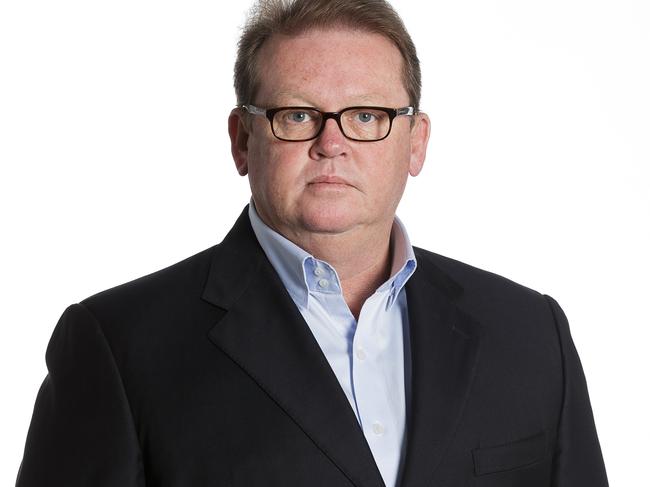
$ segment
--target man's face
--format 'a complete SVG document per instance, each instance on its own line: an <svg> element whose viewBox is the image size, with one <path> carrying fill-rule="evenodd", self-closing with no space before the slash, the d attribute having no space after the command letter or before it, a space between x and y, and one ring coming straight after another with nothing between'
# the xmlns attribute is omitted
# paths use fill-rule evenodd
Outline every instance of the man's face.
<svg viewBox="0 0 650 487"><path fill-rule="evenodd" d="M335 234L384 228L391 225L409 173L414 176L420 172L424 159L430 124L425 115L418 115L413 125L409 116L401 116L394 119L390 135L384 140L373 142L358 142L347 139L341 132L335 120L329 119L318 138L303 142L288 142L275 139L267 118L253 115L246 121L238 111L233 111L229 123L233 154L239 173L248 176L256 208L264 221L285 236L303 239L310 234ZM397 48L383 36L359 31L327 29L310 31L297 37L275 36L265 43L259 54L259 90L253 104L265 108L288 106L311 106L321 110L334 112L350 106L379 106L393 108L409 106L409 100L402 78L402 58Z"/></svg>

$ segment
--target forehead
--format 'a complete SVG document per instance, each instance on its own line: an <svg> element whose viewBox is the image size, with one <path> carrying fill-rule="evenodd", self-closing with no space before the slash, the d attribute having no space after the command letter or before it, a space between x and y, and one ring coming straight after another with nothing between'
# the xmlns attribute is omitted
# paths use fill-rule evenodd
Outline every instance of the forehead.
<svg viewBox="0 0 650 487"><path fill-rule="evenodd" d="M295 36L273 35L263 46L258 55L258 66L259 86L257 98L260 103L272 104L303 101L333 110L340 108L342 104L366 103L385 103L389 106L408 104L408 98L402 76L403 59L397 47L388 39L381 35L364 31L344 29L317 29Z"/></svg>

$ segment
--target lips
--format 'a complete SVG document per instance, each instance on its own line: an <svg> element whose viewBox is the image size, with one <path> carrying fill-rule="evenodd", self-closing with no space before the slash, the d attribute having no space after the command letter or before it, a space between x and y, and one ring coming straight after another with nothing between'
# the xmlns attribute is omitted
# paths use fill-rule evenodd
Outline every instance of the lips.
<svg viewBox="0 0 650 487"><path fill-rule="evenodd" d="M351 185L347 181L342 178L335 176L318 176L310 181L309 184L336 184Z"/></svg>

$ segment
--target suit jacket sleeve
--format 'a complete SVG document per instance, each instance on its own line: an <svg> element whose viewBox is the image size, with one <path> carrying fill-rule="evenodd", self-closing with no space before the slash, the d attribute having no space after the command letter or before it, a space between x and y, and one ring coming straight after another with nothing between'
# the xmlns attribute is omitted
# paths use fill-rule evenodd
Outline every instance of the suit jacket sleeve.
<svg viewBox="0 0 650 487"><path fill-rule="evenodd" d="M98 322L82 304L71 306L64 312L55 329L46 352L48 374L39 391L16 484L17 487L88 487L144 487L141 455L128 402L114 358Z"/></svg>
<svg viewBox="0 0 650 487"><path fill-rule="evenodd" d="M559 336L562 354L564 378L563 400L554 459L553 487L607 487L608 483L587 389L586 381L578 355L570 334L567 318L557 302L548 296L546 296L553 313Z"/></svg>

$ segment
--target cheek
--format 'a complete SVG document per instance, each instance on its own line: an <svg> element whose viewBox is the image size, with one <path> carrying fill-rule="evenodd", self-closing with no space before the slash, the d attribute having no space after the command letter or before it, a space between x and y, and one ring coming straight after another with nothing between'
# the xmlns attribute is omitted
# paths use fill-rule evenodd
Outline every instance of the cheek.
<svg viewBox="0 0 650 487"><path fill-rule="evenodd" d="M249 175L252 189L259 194L264 193L267 197L276 201L289 198L292 192L298 189L301 181L300 168L294 148L281 144L264 142L251 145L249 149Z"/></svg>
<svg viewBox="0 0 650 487"><path fill-rule="evenodd" d="M377 197L385 200L399 198L405 186L408 175L410 156L408 145L404 144L393 144L377 154L374 160L374 164L366 168L369 172L369 177L373 182L375 187L379 189Z"/></svg>

